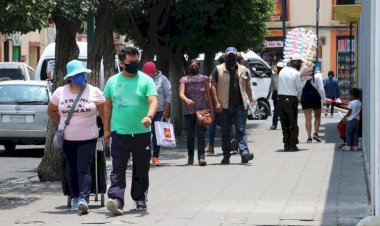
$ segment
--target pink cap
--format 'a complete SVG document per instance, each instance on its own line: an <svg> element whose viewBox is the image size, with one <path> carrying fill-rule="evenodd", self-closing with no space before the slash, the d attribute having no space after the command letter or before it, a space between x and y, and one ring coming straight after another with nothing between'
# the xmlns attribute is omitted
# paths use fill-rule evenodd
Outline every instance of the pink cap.
<svg viewBox="0 0 380 226"><path fill-rule="evenodd" d="M155 63L151 61L147 62L143 65L143 67L142 71L146 74L152 77L155 75L157 70L156 67Z"/></svg>

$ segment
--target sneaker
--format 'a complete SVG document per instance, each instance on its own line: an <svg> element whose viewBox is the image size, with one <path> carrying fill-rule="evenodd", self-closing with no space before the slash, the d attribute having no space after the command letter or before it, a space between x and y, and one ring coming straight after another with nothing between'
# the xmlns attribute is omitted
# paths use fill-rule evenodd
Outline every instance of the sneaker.
<svg viewBox="0 0 380 226"><path fill-rule="evenodd" d="M74 197L71 201L71 210L78 210L79 197Z"/></svg>
<svg viewBox="0 0 380 226"><path fill-rule="evenodd" d="M330 118L334 118L334 115L332 114L331 113Z"/></svg>
<svg viewBox="0 0 380 226"><path fill-rule="evenodd" d="M314 133L313 138L315 140L318 142L321 142L323 140L319 137L318 133Z"/></svg>
<svg viewBox="0 0 380 226"><path fill-rule="evenodd" d="M213 155L214 153L214 146L209 144L207 150L206 149L206 154L208 154Z"/></svg>
<svg viewBox="0 0 380 226"><path fill-rule="evenodd" d="M139 200L135 201L135 206L136 210L140 211L142 210L146 210L147 208L146 201L142 200Z"/></svg>
<svg viewBox="0 0 380 226"><path fill-rule="evenodd" d="M207 164L206 159L205 161L205 156L203 155L201 156L200 156L198 160L199 160L199 166L206 166Z"/></svg>
<svg viewBox="0 0 380 226"><path fill-rule="evenodd" d="M341 149L347 145L348 144L344 143L340 145L336 148Z"/></svg>
<svg viewBox="0 0 380 226"><path fill-rule="evenodd" d="M351 147L347 145L343 147L342 146L342 151L351 151Z"/></svg>
<svg viewBox="0 0 380 226"><path fill-rule="evenodd" d="M188 157L188 163L186 164L190 165L193 165L194 163L194 157Z"/></svg>
<svg viewBox="0 0 380 226"><path fill-rule="evenodd" d="M312 138L308 138L306 142L308 143L312 143Z"/></svg>
<svg viewBox="0 0 380 226"><path fill-rule="evenodd" d="M269 128L272 130L276 130L277 126L275 125L273 125Z"/></svg>
<svg viewBox="0 0 380 226"><path fill-rule="evenodd" d="M152 162L153 165L155 166L159 166L160 164L159 158L157 157L153 157Z"/></svg>
<svg viewBox="0 0 380 226"><path fill-rule="evenodd" d="M230 157L228 157L224 156L221 162L222 165L226 165L230 164Z"/></svg>
<svg viewBox="0 0 380 226"><path fill-rule="evenodd" d="M358 146L353 146L352 150L354 151L358 151L359 150Z"/></svg>
<svg viewBox="0 0 380 226"><path fill-rule="evenodd" d="M115 216L119 216L124 214L123 213L121 202L117 199L109 199L106 206L109 211Z"/></svg>
<svg viewBox="0 0 380 226"><path fill-rule="evenodd" d="M86 214L88 214L89 210L88 206L88 202L86 200L82 199L81 198L78 204L78 208L79 212L81 215Z"/></svg>
<svg viewBox="0 0 380 226"><path fill-rule="evenodd" d="M243 164L247 163L251 160L253 160L254 156L254 154L248 151L246 151L242 153L241 158L241 163L245 163Z"/></svg>

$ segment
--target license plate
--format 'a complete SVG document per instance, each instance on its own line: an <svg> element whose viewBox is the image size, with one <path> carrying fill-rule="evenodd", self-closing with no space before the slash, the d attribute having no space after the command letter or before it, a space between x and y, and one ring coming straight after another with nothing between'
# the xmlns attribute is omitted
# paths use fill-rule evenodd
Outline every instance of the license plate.
<svg viewBox="0 0 380 226"><path fill-rule="evenodd" d="M3 115L3 119L2 122L11 123L33 123L33 115Z"/></svg>

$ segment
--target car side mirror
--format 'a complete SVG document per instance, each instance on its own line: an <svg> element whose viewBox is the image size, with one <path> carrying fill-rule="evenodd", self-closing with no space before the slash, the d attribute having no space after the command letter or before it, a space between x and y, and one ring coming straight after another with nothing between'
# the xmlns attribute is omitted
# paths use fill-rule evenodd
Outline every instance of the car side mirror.
<svg viewBox="0 0 380 226"><path fill-rule="evenodd" d="M257 86L257 83L256 82L252 82L253 87L254 86Z"/></svg>

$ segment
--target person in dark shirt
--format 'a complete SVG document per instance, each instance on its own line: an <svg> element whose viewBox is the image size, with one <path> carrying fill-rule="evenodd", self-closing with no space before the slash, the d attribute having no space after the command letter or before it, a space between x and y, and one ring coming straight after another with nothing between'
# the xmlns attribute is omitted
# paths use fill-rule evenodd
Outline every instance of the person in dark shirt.
<svg viewBox="0 0 380 226"><path fill-rule="evenodd" d="M255 157L249 150L247 143L247 137L245 132L247 101L247 97L253 104L252 90L249 81L249 77L247 68L237 63L237 50L233 47L228 47L225 52L226 62L217 66L212 76L211 83L212 84L211 89L214 101L216 111L222 113L222 140L223 158L221 162L223 164L230 164L231 149L230 136L231 125L234 124L235 126L237 140L239 144L239 149L242 163L247 163Z"/></svg>
<svg viewBox="0 0 380 226"><path fill-rule="evenodd" d="M328 78L324 80L324 87L326 95L326 97L335 101L335 100L339 98L340 94L339 86L338 81L335 77L334 79L334 71L330 70L328 73ZM328 114L328 111L330 107L330 104L326 104L325 116L329 115ZM330 116L333 117L334 109L334 105L331 105Z"/></svg>

